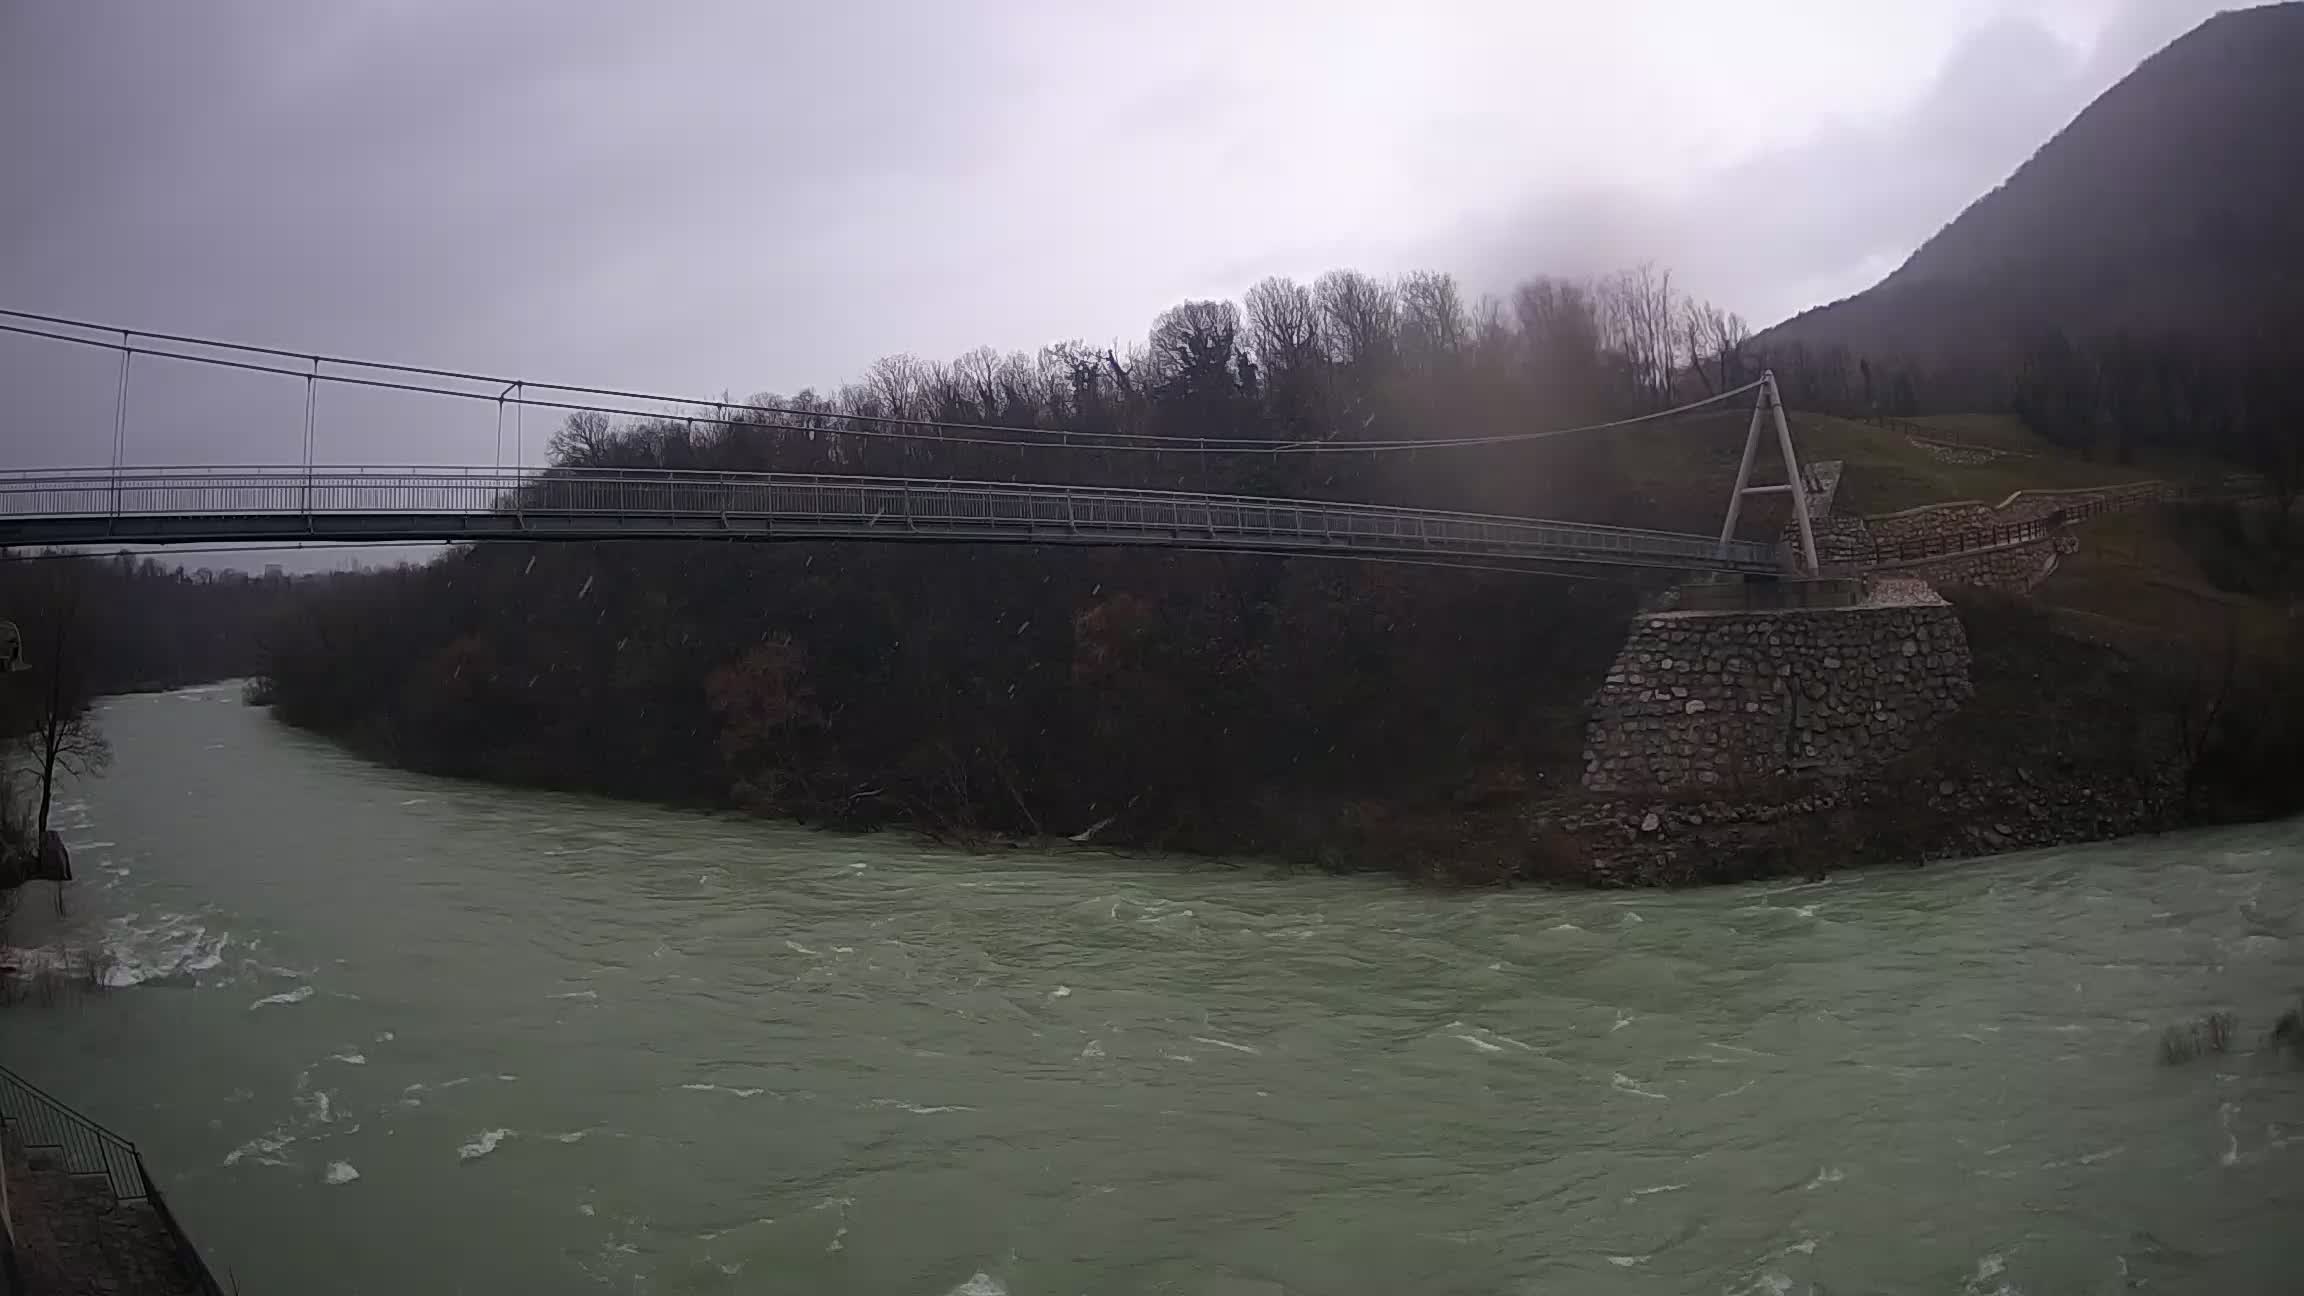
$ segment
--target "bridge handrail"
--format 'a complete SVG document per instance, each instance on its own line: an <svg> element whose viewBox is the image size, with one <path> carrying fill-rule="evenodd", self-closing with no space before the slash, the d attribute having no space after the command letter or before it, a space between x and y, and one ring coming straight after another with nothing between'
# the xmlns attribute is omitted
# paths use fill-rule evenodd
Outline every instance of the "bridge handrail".
<svg viewBox="0 0 2304 1296"><path fill-rule="evenodd" d="M519 470L466 465L315 465L247 464L0 470L0 492L15 482L70 481L77 485L106 487L135 479L196 481L237 476L258 485L286 484L337 476L372 477L383 483L437 474L476 486L493 483L511 489L552 481L814 485L899 489L905 486L1137 498L1154 497L1186 501L1288 506L1517 524L1560 525L1639 536L1689 537L1684 533L1615 525L1377 503L1061 483L992 481L967 478L629 468L602 469L554 467Z"/></svg>
<svg viewBox="0 0 2304 1296"><path fill-rule="evenodd" d="M249 489L308 486L317 489L449 486L518 500L521 492L555 484L699 487L788 487L942 493L961 496L1140 502L1207 508L1287 509L1340 517L1451 523L1507 528L1570 528L1598 539L1652 544L1693 554L1719 550L1716 540L1682 533L1590 523L1362 503L1104 486L833 474L630 468L504 468L467 465L288 465L272 464L40 469L0 471L0 497L49 492L103 492L113 495L115 511L123 515L187 510L126 507L127 492L178 487ZM1748 565L1770 563L1776 550L1765 543L1736 541L1722 555ZM536 512L611 514L629 509L546 504L536 505ZM359 507L306 501L303 512L358 512ZM709 513L711 508L660 508L654 511ZM759 510L729 510L751 516Z"/></svg>

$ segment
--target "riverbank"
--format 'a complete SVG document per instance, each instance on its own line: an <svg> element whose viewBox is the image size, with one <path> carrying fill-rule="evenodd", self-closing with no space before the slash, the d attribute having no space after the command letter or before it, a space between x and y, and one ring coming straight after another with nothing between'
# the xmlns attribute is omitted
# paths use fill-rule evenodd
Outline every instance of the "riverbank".
<svg viewBox="0 0 2304 1296"><path fill-rule="evenodd" d="M1915 866L2024 848L2064 846L2284 813L2294 805L2235 800L2203 769L2196 684L2147 661L2063 634L2047 614L2017 599L1963 592L1955 600L1971 657L1972 697L1912 745L1855 774L1799 776L1789 771L1698 795L1600 796L1576 789L1479 807L1473 818L1486 821L1477 841L1416 847L1422 871L1441 881L1477 884L1523 879L1609 887L1723 883L1872 866Z"/></svg>
<svg viewBox="0 0 2304 1296"><path fill-rule="evenodd" d="M1696 796L1601 796L1580 786L1585 698L1624 631L1620 616L1598 615L1552 640L1558 669L1526 675L1513 740L1439 758L1434 769L1356 780L1347 766L1310 780L1300 771L1264 791L1215 797L1177 795L1175 768L1142 758L1134 800L1053 795L1015 762L947 749L942 798L924 797L899 769L864 780L838 750L792 733L777 776L741 780L732 794L709 795L710 775L679 766L643 772L621 765L577 779L528 740L446 749L410 741L435 712L359 709L323 716L290 705L280 714L378 760L496 782L627 796L651 787L695 790L643 799L743 812L842 831L905 829L966 849L1068 837L1122 850L1270 857L1334 872L1388 872L1454 886L1526 882L1609 887L1721 883L1885 865L1911 865L2276 815L2297 807L2229 784L2233 759L2211 760L2204 709L2249 705L2246 680L2215 680L2066 634L2048 612L2021 599L1961 591L1954 604L1970 648L1973 696L1913 747L1854 774L1768 777ZM1054 824L1033 809L1086 803ZM766 691L789 702L798 681L780 677ZM732 747L726 729L711 755L725 759ZM736 747L769 724L753 717ZM1401 745L1436 751L1423 734Z"/></svg>

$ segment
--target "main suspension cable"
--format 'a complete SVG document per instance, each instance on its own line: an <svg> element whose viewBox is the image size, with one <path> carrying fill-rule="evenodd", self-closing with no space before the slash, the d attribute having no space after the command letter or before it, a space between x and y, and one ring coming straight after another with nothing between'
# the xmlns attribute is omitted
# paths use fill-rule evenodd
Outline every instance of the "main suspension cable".
<svg viewBox="0 0 2304 1296"><path fill-rule="evenodd" d="M731 417L727 403L572 384L546 383L452 370L314 354L184 335L141 332L67 318L0 308L0 315L63 327L107 332L120 338L78 336L19 324L0 323L1 332L188 363L384 390L502 403L505 396L428 383L343 374L313 373L322 364L458 382L484 383L514 390L515 418L527 407L645 419L674 419L721 428L763 428L826 435L1021 449L1167 453L1186 452L1262 455L1392 453L1516 444L1625 428L1694 412L1756 390L1759 380L1666 409L1613 420L1556 429L1459 437L1365 441L1281 441L1236 437L1208 437L911 419L885 415L807 410L788 406L746 403ZM246 360L138 345L138 339L305 362L314 369L298 370ZM647 403L715 413L675 413L531 396L535 390ZM951 431L1007 434L1003 436L951 436Z"/></svg>

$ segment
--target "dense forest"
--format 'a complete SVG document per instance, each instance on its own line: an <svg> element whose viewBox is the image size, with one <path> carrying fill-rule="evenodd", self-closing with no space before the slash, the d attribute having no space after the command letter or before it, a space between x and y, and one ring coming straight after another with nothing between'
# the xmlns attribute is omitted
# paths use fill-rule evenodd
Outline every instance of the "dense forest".
<svg viewBox="0 0 2304 1296"><path fill-rule="evenodd" d="M935 546L645 544L477 547L426 567L316 581L272 633L263 689L281 716L417 768L863 824L897 820L959 837L1103 831L1116 840L1336 858L1419 833L1461 833L1463 816L1577 765L1583 694L1609 658L1640 590L1626 581L1208 554ZM761 396L744 408L622 422L587 413L570 418L551 446L561 466L865 472L979 479L1030 478L1376 499L1690 526L1717 514L1750 405L1668 422L1664 435L1718 437L1723 478L1676 501L1635 490L1606 443L1588 439L1327 454L1358 444L1506 434L1647 410L1734 387L1754 373L1735 317L1673 294L1668 274L1643 268L1592 283L1537 279L1502 304L1466 305L1447 276L1415 274L1392 284L1346 271L1308 285L1270 279L1234 303L1192 301L1163 314L1135 349L1054 346L1033 357L976 352L944 365L896 356L832 395ZM1060 448L1080 433L1209 437L1271 446L1255 452ZM969 424L1065 430L1021 439Z"/></svg>

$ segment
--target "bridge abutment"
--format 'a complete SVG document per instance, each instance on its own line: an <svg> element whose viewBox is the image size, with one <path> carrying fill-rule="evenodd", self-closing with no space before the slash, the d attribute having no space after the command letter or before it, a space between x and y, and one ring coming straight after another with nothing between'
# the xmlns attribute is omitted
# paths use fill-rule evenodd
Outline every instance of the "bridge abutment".
<svg viewBox="0 0 2304 1296"><path fill-rule="evenodd" d="M1590 791L1610 795L1730 795L1791 777L1857 774L1904 751L1972 696L1969 648L1955 610L1918 581L1785 582L1784 588L1807 587L1798 599L1764 585L1703 587L1676 608L1641 614L1589 706L1583 782Z"/></svg>

